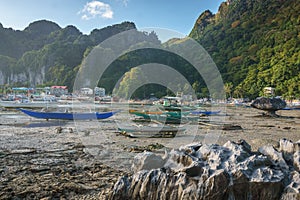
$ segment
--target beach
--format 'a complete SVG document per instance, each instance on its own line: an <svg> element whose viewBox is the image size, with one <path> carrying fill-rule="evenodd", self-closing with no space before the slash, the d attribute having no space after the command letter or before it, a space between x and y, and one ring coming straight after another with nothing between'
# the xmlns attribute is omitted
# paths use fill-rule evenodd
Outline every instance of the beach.
<svg viewBox="0 0 300 200"><path fill-rule="evenodd" d="M219 116L206 118L205 123L184 125L187 131L178 134L173 138L150 138L146 137L130 138L117 132L118 124L132 122L125 110L110 118L102 120L79 121L45 120L35 119L13 110L5 110L0 112L0 161L1 168L0 199L18 198L45 199L61 198L70 199L107 199L114 184L120 176L132 173L130 168L135 155L145 150L150 150L158 154L162 154L174 148L191 143L216 143L222 145L228 141L246 140L251 146L253 151L264 145L270 145L277 146L280 139L285 138L295 142L300 140L300 110L281 110L276 113L281 117L266 117L262 115L262 111L252 108L229 106L220 108L216 107L211 109L222 109ZM228 129L218 125L221 123L241 128Z"/></svg>

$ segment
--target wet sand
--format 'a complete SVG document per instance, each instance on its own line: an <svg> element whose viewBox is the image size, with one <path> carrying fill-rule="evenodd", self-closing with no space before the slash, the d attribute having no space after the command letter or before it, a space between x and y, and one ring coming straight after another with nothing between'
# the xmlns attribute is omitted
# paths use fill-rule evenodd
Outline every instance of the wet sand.
<svg viewBox="0 0 300 200"><path fill-rule="evenodd" d="M96 121L67 121L49 120L49 121L34 119L15 111L0 111L0 118L0 178L0 199L8 199L13 197L22 198L42 198L49 199L61 197L68 199L105 199L119 176L130 173L131 162L135 154L146 149L162 154L166 151L193 142L207 143L211 142L223 145L228 140L236 141L243 139L249 143L254 151L259 147L265 145L271 145L276 146L279 139L286 138L295 142L300 140L300 111L278 111L277 114L281 116L277 118L263 117L260 111L252 108L228 107L226 109L222 108L222 117L210 117L211 123L205 123L201 125L190 124L186 125L187 131L177 134L175 138L129 138L117 133L118 123L131 122L126 113L122 112L112 118ZM223 130L211 124L218 120L223 123L241 126L242 130Z"/></svg>

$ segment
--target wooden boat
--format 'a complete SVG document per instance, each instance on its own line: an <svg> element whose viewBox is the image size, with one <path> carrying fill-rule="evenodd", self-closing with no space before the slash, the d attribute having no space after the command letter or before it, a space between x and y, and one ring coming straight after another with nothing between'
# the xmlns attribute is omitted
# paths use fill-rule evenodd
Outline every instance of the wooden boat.
<svg viewBox="0 0 300 200"><path fill-rule="evenodd" d="M195 110L199 107L189 106L184 106L168 105L169 106L161 105L157 105L159 109L166 111L181 112L185 112Z"/></svg>
<svg viewBox="0 0 300 200"><path fill-rule="evenodd" d="M156 121L169 124L174 124L187 123L192 121L196 121L200 118L197 116L192 116L182 115L179 111L178 113L172 112L164 112L161 114L149 114L141 112L136 112L131 114L135 114L137 116L141 117L146 120L151 121Z"/></svg>
<svg viewBox="0 0 300 200"><path fill-rule="evenodd" d="M106 112L101 113L97 112L76 113L68 112L41 112L23 109L21 108L19 108L17 109L28 115L35 118L46 119L54 119L73 120L82 120L101 119L105 119L110 117L120 111L116 111Z"/></svg>
<svg viewBox="0 0 300 200"><path fill-rule="evenodd" d="M133 137L175 137L175 135L179 132L183 132L187 129L184 127L179 127L169 126L157 124L150 126L143 126L127 125L122 124L124 125L119 125L118 130L120 133L126 136Z"/></svg>
<svg viewBox="0 0 300 200"><path fill-rule="evenodd" d="M119 125L118 130L128 132L175 132L184 131L187 129L183 127L180 127L168 126L164 125L156 124L151 126L147 126L141 125L142 126L126 125Z"/></svg>
<svg viewBox="0 0 300 200"><path fill-rule="evenodd" d="M161 111L141 111L134 109L130 109L129 112L131 114L141 114L139 113L144 114L163 114L163 112Z"/></svg>

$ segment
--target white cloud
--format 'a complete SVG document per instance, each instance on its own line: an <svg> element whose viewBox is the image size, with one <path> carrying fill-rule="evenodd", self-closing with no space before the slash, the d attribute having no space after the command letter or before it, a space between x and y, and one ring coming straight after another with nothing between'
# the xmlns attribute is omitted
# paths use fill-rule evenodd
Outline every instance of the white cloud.
<svg viewBox="0 0 300 200"><path fill-rule="evenodd" d="M112 19L113 17L113 12L109 4L105 4L105 3L99 1L93 0L93 1L86 3L86 4L83 9L78 13L83 15L80 17L84 20L87 20L95 18L98 16L102 17L103 18Z"/></svg>

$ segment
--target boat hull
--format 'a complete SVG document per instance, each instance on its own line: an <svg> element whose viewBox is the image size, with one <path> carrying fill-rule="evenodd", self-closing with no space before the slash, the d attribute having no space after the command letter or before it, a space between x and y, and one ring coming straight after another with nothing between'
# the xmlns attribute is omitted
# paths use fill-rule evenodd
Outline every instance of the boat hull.
<svg viewBox="0 0 300 200"><path fill-rule="evenodd" d="M119 132L120 131L129 132L181 132L186 130L187 129L183 127L179 127L163 126L156 126L158 127L152 126L145 126L139 127L127 125L122 125L118 127Z"/></svg>
<svg viewBox="0 0 300 200"><path fill-rule="evenodd" d="M19 110L28 115L35 118L44 119L53 119L72 120L82 120L101 119L105 119L110 117L120 111L109 112L97 113L99 112L83 113L69 113L51 112L40 112L28 110L20 108L17 110Z"/></svg>
<svg viewBox="0 0 300 200"><path fill-rule="evenodd" d="M181 113L175 113L165 112L162 114L148 114L139 112L131 113L131 114L135 114L137 116L141 117L146 120L152 121L156 121L169 124L176 124L185 123L193 121L197 121L199 118L196 116L189 116L181 115Z"/></svg>
<svg viewBox="0 0 300 200"><path fill-rule="evenodd" d="M187 129L184 127L175 127L162 125L156 126L143 126L123 125L119 125L118 129L119 131L122 135L134 138L143 137L158 138L167 137L165 138L175 137L177 133L182 132L183 132Z"/></svg>

